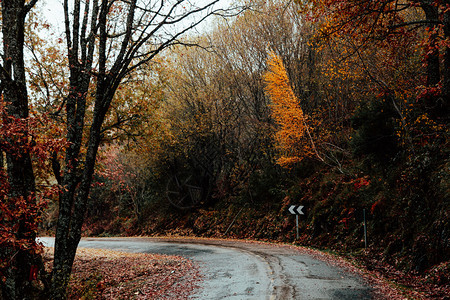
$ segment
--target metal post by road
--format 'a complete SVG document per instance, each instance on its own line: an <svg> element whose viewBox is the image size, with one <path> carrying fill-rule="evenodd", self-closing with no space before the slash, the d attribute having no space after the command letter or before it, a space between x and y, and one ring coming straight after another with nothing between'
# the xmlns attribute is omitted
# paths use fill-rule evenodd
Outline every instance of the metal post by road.
<svg viewBox="0 0 450 300"><path fill-rule="evenodd" d="M363 213L364 225L364 236L365 248L367 248L367 231L366 216L366 211L367 210L363 209Z"/></svg>
<svg viewBox="0 0 450 300"><path fill-rule="evenodd" d="M299 237L299 217L300 216L296 215L296 238L298 241Z"/></svg>

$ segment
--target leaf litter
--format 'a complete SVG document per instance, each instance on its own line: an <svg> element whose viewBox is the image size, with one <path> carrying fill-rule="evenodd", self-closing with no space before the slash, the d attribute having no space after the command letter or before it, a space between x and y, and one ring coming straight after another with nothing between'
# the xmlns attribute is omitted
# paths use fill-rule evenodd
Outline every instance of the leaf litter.
<svg viewBox="0 0 450 300"><path fill-rule="evenodd" d="M68 289L68 299L187 299L198 287L201 277L198 266L188 259L180 256L172 256L155 254L132 253L100 249L78 248ZM53 248L46 248L45 254L46 266L50 271L53 258Z"/></svg>
<svg viewBox="0 0 450 300"><path fill-rule="evenodd" d="M173 256L154 254L131 253L99 249L78 248L69 288L69 299L189 299L199 287L199 283L203 280L198 266L188 259L180 256ZM403 273L396 274L393 269L388 272L383 268L377 268L369 267L363 263L331 253L326 253L315 249L286 244L279 244L261 241L225 239L213 239L193 237L176 237L176 239L185 239L190 242L211 243L235 242L286 247L344 269L349 272L361 277L374 288L374 299L402 300L407 299L449 299L449 285L444 285L440 290L416 278L412 279ZM46 248L47 268L51 268L53 248ZM156 239L172 239L175 237L158 237Z"/></svg>

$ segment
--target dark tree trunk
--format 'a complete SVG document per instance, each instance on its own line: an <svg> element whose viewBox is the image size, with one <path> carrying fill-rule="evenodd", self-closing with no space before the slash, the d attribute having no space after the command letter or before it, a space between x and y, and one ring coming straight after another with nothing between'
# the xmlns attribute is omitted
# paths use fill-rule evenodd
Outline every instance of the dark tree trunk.
<svg viewBox="0 0 450 300"><path fill-rule="evenodd" d="M432 4L429 4L427 0L426 3L422 4L422 8L425 12L426 20L430 22L429 26L431 34L429 41L430 41L429 50L426 56L427 70L427 86L434 86L438 84L440 80L439 48L437 47L438 37L437 38L438 33L434 32L437 26L436 22L439 20L438 8Z"/></svg>
<svg viewBox="0 0 450 300"><path fill-rule="evenodd" d="M423 1L421 6L425 14L426 19L430 33L428 48L425 58L426 62L426 72L427 76L426 80L426 84L428 88L436 87L441 83L441 94L437 96L431 94L425 96L423 100L424 102L425 109L433 119L448 118L449 86L449 63L450 56L448 46L443 52L444 60L441 71L440 51L438 44L440 39L437 25L443 21L444 36L449 37L450 30L449 27L449 12L444 13L443 20L440 20L439 15L439 10L438 6L434 4L434 1Z"/></svg>
<svg viewBox="0 0 450 300"><path fill-rule="evenodd" d="M86 100L91 75L87 72L83 72L85 67L79 64L69 53L69 60L72 66L70 79L71 91L67 98L66 110L67 116L67 140L70 144L66 152L64 172L61 178L61 183L64 188L60 195L59 206L59 212L55 240L55 251L52 278L52 299L64 299L66 296L66 290L77 248L81 236L73 233L82 230L77 228L77 208L74 207L75 198L82 193L79 184L82 179L81 177L79 163L80 150L82 145L85 114Z"/></svg>
<svg viewBox="0 0 450 300"><path fill-rule="evenodd" d="M65 163L63 173L58 175L61 179L62 191L59 198L59 212L55 240L55 250L52 276L51 299L65 299L67 286L69 281L73 263L80 238L89 190L96 158L90 167L91 162L86 158L81 166L79 162L83 160L80 152L83 141L83 132L85 124L87 96L92 75L91 71L95 42L93 38L97 29L91 29L90 35L84 24L86 19L82 20L83 25L80 29L81 0L74 0L73 27L70 29L68 1L65 1L66 33L70 73L70 92L66 100L66 120L67 131L66 136L70 146L66 149ZM94 8L93 15L97 16L99 6L98 1L94 1ZM88 156L90 152L91 137L89 137ZM85 10L84 19L88 16L89 12ZM96 28L96 19L91 27ZM86 170L92 170L90 174Z"/></svg>
<svg viewBox="0 0 450 300"><path fill-rule="evenodd" d="M1 2L2 10L3 60L4 64L1 68L1 75L3 100L7 105L7 113L2 122L15 126L21 123L25 125L29 114L24 62L24 29L25 17L36 1L32 1L26 5L23 0L4 0ZM35 179L28 144L28 128L24 125L19 135L25 138L20 141L9 140L13 146L11 151L6 151L6 162L8 181L10 188L9 195L12 205L16 205L14 199L22 197L31 204L35 204ZM1 281L2 295L6 299L31 299L33 292L30 275L31 265L38 265L39 257L23 249L7 247L0 249L0 255L10 258L6 273L5 282ZM13 220L17 227L15 238L20 241L26 240L30 245L35 242L35 233L29 229L29 224L36 222L24 213L18 220ZM3 155L2 153L1 165L3 169Z"/></svg>
<svg viewBox="0 0 450 300"><path fill-rule="evenodd" d="M4 171L4 156L3 151L0 150L0 173Z"/></svg>
<svg viewBox="0 0 450 300"><path fill-rule="evenodd" d="M446 46L444 53L444 58L442 74L443 75L442 84L442 115L448 120L450 112L450 47ZM443 22L444 20L444 36L446 39L450 38L450 11L444 12Z"/></svg>
<svg viewBox="0 0 450 300"><path fill-rule="evenodd" d="M94 172L96 158L101 139L101 127L105 118L110 102L113 99L101 90L97 90L97 97L94 112L94 119L91 125L86 156L82 172L79 177L75 176L69 178L65 178L66 184L74 192L67 191L61 194L59 215L55 246L55 253L52 284L52 299L64 299L66 296L66 290L70 275L78 244L81 238L83 222L87 207L90 189ZM77 187L75 193L75 185Z"/></svg>
<svg viewBox="0 0 450 300"><path fill-rule="evenodd" d="M59 213L55 241L55 248L51 295L51 299L65 299L67 287L77 247L80 240L98 150L102 137L102 126L114 95L122 79L131 71L150 60L161 51L178 41L178 37L188 29L182 30L154 48L144 55L140 52L163 25L182 22L184 17L174 17L176 9L181 5L181 0L171 3L166 17L161 11L165 11L166 1L160 1L160 7L153 12L149 10L144 14L156 14L150 20L159 19L153 27L146 23L141 23L148 18L135 17L136 0L127 1L126 16L125 32L118 34L110 34L107 24L112 2L108 0L92 0L92 5L82 5L82 0L74 0L73 7L69 10L69 0L64 0L65 28L70 74L70 92L66 100L67 141L70 145L66 151L64 169L61 174L57 174L63 188L59 200ZM82 137L86 121L86 104L90 80L95 73L96 80L94 110L89 128L89 135L87 141ZM80 149L85 142L88 149L83 158ZM113 39L117 39L115 45L119 47L113 51L109 48ZM213 4L209 4L196 12L208 9ZM98 66L97 71L92 68L94 61ZM192 29L198 23L187 26ZM130 68L133 61L137 63ZM137 42L133 39L139 36ZM59 163L54 161L55 167ZM192 14L187 12L186 17ZM57 166L55 170L59 173ZM146 28L143 32L141 28Z"/></svg>

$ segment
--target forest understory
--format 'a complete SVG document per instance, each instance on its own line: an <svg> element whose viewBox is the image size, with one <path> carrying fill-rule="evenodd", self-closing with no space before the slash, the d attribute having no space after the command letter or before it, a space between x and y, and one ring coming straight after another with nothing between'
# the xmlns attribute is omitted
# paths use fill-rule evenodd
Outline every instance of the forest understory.
<svg viewBox="0 0 450 300"><path fill-rule="evenodd" d="M313 169L293 186L291 190L271 189L262 176L253 181L251 191L223 200L214 200L200 207L185 209L175 208L166 198L148 204L138 218L127 210L121 211L119 206L113 207L111 202L98 202L89 212L84 229L84 235L101 237L116 236L166 236L238 239L285 243L318 249L343 257L353 264L375 276L381 276L401 290L405 295L414 299L447 299L450 291L450 267L446 241L448 214L445 200L434 215L422 216L424 207L419 205L414 209L408 209L408 203L400 204L400 192L395 193L397 186L391 184L392 190L385 188L390 185L368 176L354 179L328 167ZM288 212L288 206L303 204L304 215L299 215L299 239L296 238L295 216ZM417 182L409 186L422 196L417 198L424 202L430 195L430 190L418 190L431 185ZM363 213L365 209L368 247L365 249ZM398 202L385 200L387 196L396 197ZM277 201L273 201L273 197L282 197ZM217 195L219 191L213 191L212 196ZM309 162L309 167L318 163ZM405 237L402 241L399 236Z"/></svg>
<svg viewBox="0 0 450 300"><path fill-rule="evenodd" d="M450 280L450 151L449 142L450 98L450 3L438 0L372 1L343 0L239 1L223 9L216 0L201 5L192 1L151 1L142 8L140 1L92 1L68 0L60 12L65 25L61 32L48 22L48 10L37 1L2 1L2 38L0 70L0 296L15 299L29 298L36 293L50 293L54 299L64 299L72 265L81 236L183 236L241 239L287 243L329 251L346 257L372 272L378 272L408 290L420 292L425 298L448 299ZM36 243L36 235L56 234L53 274L44 290L33 290L37 267L42 269L41 247ZM304 215L299 215L299 238L296 234L295 217L287 212L291 205L303 205Z"/></svg>

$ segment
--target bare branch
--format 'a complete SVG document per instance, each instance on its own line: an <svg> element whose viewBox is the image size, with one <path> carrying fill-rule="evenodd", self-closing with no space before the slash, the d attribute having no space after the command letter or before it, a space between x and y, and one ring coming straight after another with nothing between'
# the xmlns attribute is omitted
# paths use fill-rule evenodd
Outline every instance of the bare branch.
<svg viewBox="0 0 450 300"><path fill-rule="evenodd" d="M24 13L25 15L34 7L38 0L32 0L24 6Z"/></svg>
<svg viewBox="0 0 450 300"><path fill-rule="evenodd" d="M443 24L443 22L439 20L417 20L419 21L415 21L400 23L401 24L391 25L387 27L390 29L395 29L399 28L404 27L415 25L427 25L434 24L436 25Z"/></svg>

